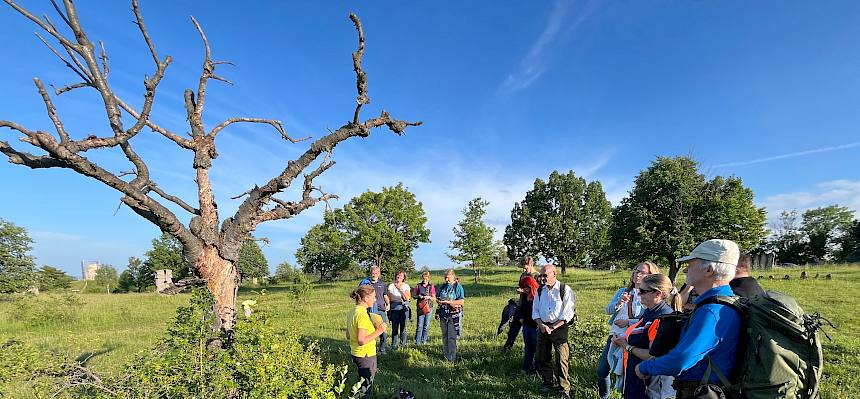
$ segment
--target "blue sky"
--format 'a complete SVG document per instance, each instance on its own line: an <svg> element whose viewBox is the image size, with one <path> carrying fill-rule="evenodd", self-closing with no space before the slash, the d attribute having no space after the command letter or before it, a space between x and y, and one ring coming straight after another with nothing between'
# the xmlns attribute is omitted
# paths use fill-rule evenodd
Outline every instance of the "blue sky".
<svg viewBox="0 0 860 399"><path fill-rule="evenodd" d="M356 86L350 58L357 39L347 15L352 10L361 17L367 36L365 63L372 103L364 108L364 117L376 116L383 107L398 118L425 121L401 138L382 130L338 146L333 155L338 164L316 180L329 192L340 194L337 207L364 191L404 182L424 205L433 242L415 251L416 264L442 267L450 264L445 255L452 230L468 200L478 195L490 201L487 218L500 238L512 207L538 177L546 178L552 170L572 170L590 180L600 180L613 204L625 196L636 174L658 155L694 155L707 175L736 175L756 192L756 202L774 215L783 209L803 209L836 203L860 210L860 112L860 3L849 1L813 2L788 1L726 2L677 1L617 2L557 0L526 2L219 2L205 8L186 1L142 1L143 14L159 55L175 57L157 93L153 120L182 133L186 131L181 90L196 85L203 54L199 39L188 17L194 14L208 35L214 58L235 62L218 70L236 86L210 83L204 120L210 128L229 116L280 118L292 135L317 137L351 119ZM123 268L129 256L142 256L159 230L119 204L120 194L67 170L32 170L5 162L0 162L0 216L30 230L38 263L54 265L79 276L82 260L96 260ZM6 56L0 66L0 118L45 130L52 127L31 78L59 86L75 82L72 75L32 34L37 28L4 4L0 9L0 39ZM229 198L269 179L306 148L307 143L289 144L264 126L234 125L219 135L219 154L212 171L221 218L229 217L240 203ZM129 2L79 3L79 12L91 38L104 40L110 58L112 87L121 97L138 106L142 100L142 78L155 70L133 21ZM195 203L190 156L146 129L132 143L148 161L155 181L164 189ZM322 205L293 219L260 225L256 234L272 241L263 248L272 268L284 259L292 262L301 237L310 226L321 221ZM109 131L94 92L78 91L54 99L68 130L79 138ZM94 150L88 156L113 171L129 170L120 152ZM26 6L59 22L48 1L31 1ZM13 131L1 129L0 138L28 150Z"/></svg>

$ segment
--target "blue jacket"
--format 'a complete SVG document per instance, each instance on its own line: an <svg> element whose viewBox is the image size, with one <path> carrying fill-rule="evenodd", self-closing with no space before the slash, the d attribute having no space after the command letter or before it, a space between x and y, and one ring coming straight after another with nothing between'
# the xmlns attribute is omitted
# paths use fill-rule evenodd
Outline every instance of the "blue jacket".
<svg viewBox="0 0 860 399"><path fill-rule="evenodd" d="M741 315L734 309L726 305L714 304L707 304L696 308L690 320L684 328L678 344L675 348L664 356L640 363L640 372L646 375L659 375L676 376L679 381L701 381L708 366L707 356L709 355L714 365L728 377L735 368L739 336L742 324ZM707 298L719 295L732 297L733 293L729 285L713 288L700 295L694 302L698 304ZM710 382L718 383L719 379L715 372L710 375Z"/></svg>

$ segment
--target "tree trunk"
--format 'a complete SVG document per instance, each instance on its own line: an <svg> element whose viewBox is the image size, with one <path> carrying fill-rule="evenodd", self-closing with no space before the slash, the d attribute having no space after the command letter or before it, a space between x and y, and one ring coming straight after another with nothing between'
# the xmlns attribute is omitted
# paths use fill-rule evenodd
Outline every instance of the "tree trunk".
<svg viewBox="0 0 860 399"><path fill-rule="evenodd" d="M680 266L675 257L670 257L670 264L668 276L670 280L674 283L676 279L678 273L680 269Z"/></svg>
<svg viewBox="0 0 860 399"><path fill-rule="evenodd" d="M226 331L231 331L235 325L236 307L236 300L239 278L237 269L234 263L221 257L214 246L205 246L201 255L195 262L195 266L201 277L207 280L207 287L214 297L215 303L215 309L221 321L221 328Z"/></svg>
<svg viewBox="0 0 860 399"><path fill-rule="evenodd" d="M566 269L567 265L566 262L566 258L563 256L559 256L558 259L559 265L561 269L561 274L564 275L566 274Z"/></svg>

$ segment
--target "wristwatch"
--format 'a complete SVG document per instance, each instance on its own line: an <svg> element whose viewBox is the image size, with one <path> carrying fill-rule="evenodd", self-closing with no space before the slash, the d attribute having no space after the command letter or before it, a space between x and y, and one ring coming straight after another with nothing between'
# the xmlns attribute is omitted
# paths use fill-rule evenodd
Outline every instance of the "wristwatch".
<svg viewBox="0 0 860 399"><path fill-rule="evenodd" d="M632 351L634 348L636 348L629 344L627 344L625 348L625 351L628 353L632 353Z"/></svg>

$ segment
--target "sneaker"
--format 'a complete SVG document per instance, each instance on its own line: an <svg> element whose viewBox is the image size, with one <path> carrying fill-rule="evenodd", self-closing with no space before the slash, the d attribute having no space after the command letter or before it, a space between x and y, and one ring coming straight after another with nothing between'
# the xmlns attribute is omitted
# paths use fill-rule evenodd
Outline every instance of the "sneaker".
<svg viewBox="0 0 860 399"><path fill-rule="evenodd" d="M563 399L571 399L571 395L570 397L569 393L565 392L561 391L563 392L560 392L561 396L559 396Z"/></svg>

